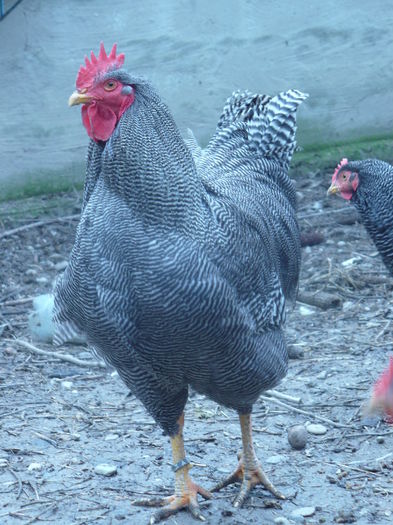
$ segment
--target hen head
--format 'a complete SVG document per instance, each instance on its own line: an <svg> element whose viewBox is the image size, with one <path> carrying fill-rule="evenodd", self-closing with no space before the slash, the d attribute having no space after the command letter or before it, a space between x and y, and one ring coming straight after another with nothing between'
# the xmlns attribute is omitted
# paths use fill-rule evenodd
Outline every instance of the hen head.
<svg viewBox="0 0 393 525"><path fill-rule="evenodd" d="M385 413L385 418L387 422L393 424L393 357L390 357L389 367L383 372L374 385L372 395L366 410L367 414L381 412Z"/></svg>
<svg viewBox="0 0 393 525"><path fill-rule="evenodd" d="M80 67L76 81L76 90L69 99L69 106L82 104L82 121L89 136L96 141L105 141L109 139L123 113L134 101L134 91L132 86L123 83L120 79L119 71L124 63L124 54L116 55L116 43L107 56L103 43L101 43L98 58L91 51L91 61L85 56L85 66Z"/></svg>
<svg viewBox="0 0 393 525"><path fill-rule="evenodd" d="M351 165L346 158L343 158L336 168L332 177L332 181L327 193L329 195L339 193L341 197L347 200L351 199L355 193L358 187L359 183L359 176L358 172L351 169Z"/></svg>

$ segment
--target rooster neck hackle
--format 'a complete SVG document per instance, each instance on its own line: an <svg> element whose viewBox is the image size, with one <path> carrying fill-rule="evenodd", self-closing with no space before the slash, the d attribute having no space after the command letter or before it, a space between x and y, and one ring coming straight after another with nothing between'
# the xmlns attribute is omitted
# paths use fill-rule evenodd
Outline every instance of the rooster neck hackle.
<svg viewBox="0 0 393 525"><path fill-rule="evenodd" d="M195 229L200 212L201 186L191 154L180 134L169 110L152 87L145 81L140 83L130 77L128 82L132 82L135 95L135 100L131 107L124 113L103 151L102 158L102 175L107 185L119 193L133 211L146 221L165 227L183 227L187 229Z"/></svg>

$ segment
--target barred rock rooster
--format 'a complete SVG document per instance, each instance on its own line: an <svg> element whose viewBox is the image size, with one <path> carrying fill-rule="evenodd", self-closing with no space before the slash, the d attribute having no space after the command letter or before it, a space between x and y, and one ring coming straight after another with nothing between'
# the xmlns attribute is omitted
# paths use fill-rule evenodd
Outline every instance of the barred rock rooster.
<svg viewBox="0 0 393 525"><path fill-rule="evenodd" d="M99 56L93 54L80 69L76 81L77 90L68 101L70 105L82 104L82 120L90 138L82 213L68 267L57 286L55 299L56 343L60 344L76 334L84 334L90 345L114 367L133 394L137 396L171 440L175 478L175 495L159 500L144 500L134 503L163 506L152 518L151 524L187 507L196 518L203 519L198 506L197 494L210 499L211 493L192 482L189 474L190 464L185 455L183 439L184 410L189 386L217 402L239 412L244 454L236 471L215 490L235 481L241 481L241 490L234 503L239 507L253 486L260 483L277 497L283 497L263 473L252 444L251 410L261 392L277 384L287 371L287 351L283 333L286 299L296 295L300 261L300 238L295 212L295 191L287 172L295 145L296 109L307 96L294 90L273 97L236 93L228 100L214 136L203 151L195 143L190 150L182 138L167 107L149 83L128 73L123 67L124 54L117 55L115 45L108 56L102 44Z"/></svg>
<svg viewBox="0 0 393 525"><path fill-rule="evenodd" d="M393 276L393 167L388 163L374 159L359 161L349 161L343 158L334 172L331 185L328 190L328 195L340 193L341 197L353 203L360 215L361 220L379 252L385 265Z"/></svg>

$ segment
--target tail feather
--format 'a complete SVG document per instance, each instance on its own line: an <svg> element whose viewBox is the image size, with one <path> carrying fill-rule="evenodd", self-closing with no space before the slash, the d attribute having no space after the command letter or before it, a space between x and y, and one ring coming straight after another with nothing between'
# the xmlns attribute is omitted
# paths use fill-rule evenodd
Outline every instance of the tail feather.
<svg viewBox="0 0 393 525"><path fill-rule="evenodd" d="M248 91L240 92L242 91L235 91L227 100L217 125L218 129L224 128L237 121L249 122L263 114L264 114L267 103L271 100L271 97L267 95L254 94Z"/></svg>
<svg viewBox="0 0 393 525"><path fill-rule="evenodd" d="M247 91L243 92L236 92L227 100L217 126L216 133L209 144L209 148L227 147L229 142L236 143L240 146L246 142L251 150L261 157L272 158L288 166L296 146L295 136L296 132L296 109L309 96L297 90L290 90L273 97L266 95L253 94Z"/></svg>
<svg viewBox="0 0 393 525"><path fill-rule="evenodd" d="M296 113L298 106L309 96L297 90L289 90L289 91L281 93L271 99L267 104L265 113L251 120L248 127L248 137L252 148L264 156L269 158L273 158L289 165L296 146L295 136L296 132Z"/></svg>

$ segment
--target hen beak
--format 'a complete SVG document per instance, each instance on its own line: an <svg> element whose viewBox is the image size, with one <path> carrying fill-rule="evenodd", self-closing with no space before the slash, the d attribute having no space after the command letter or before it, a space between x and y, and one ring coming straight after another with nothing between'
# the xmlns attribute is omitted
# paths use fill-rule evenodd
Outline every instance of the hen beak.
<svg viewBox="0 0 393 525"><path fill-rule="evenodd" d="M336 194L340 192L339 188L333 182L327 191L327 195L332 195Z"/></svg>
<svg viewBox="0 0 393 525"><path fill-rule="evenodd" d="M92 101L92 97L88 95L85 93L81 93L77 91L75 91L70 97L68 103L70 107L75 105L88 103Z"/></svg>

